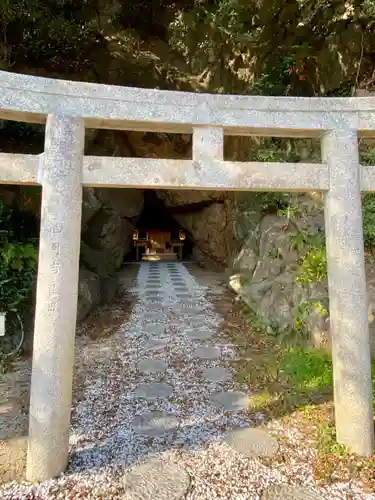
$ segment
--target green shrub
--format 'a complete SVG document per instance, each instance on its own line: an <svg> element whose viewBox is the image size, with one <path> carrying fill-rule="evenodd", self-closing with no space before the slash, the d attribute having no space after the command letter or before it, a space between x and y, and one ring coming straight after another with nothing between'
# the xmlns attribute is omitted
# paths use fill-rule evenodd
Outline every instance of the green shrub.
<svg viewBox="0 0 375 500"><path fill-rule="evenodd" d="M0 309L5 311L14 310L21 311L27 307L35 279L37 263L37 252L35 242L25 241L17 241L15 234L18 231L12 231L10 227L12 218L12 210L6 209L0 203Z"/></svg>
<svg viewBox="0 0 375 500"><path fill-rule="evenodd" d="M363 222L364 240L365 248L370 249L375 248L375 194L366 194L363 199Z"/></svg>
<svg viewBox="0 0 375 500"><path fill-rule="evenodd" d="M0 309L6 310L20 310L26 307L35 279L37 255L35 246L29 243L5 243L0 250Z"/></svg>
<svg viewBox="0 0 375 500"><path fill-rule="evenodd" d="M317 283L321 282L326 279L327 275L327 271L326 252L325 246L321 246L319 247L315 247L309 250L301 256L300 261L300 269L299 274L297 277L297 281L308 284Z"/></svg>

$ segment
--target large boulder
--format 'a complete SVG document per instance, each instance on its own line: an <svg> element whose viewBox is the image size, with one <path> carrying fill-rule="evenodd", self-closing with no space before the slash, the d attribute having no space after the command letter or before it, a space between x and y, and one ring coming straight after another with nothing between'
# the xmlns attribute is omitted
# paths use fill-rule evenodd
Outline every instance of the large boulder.
<svg viewBox="0 0 375 500"><path fill-rule="evenodd" d="M78 298L77 320L80 321L84 319L101 301L100 288L100 279L98 275L88 270L81 266L79 273Z"/></svg>
<svg viewBox="0 0 375 500"><path fill-rule="evenodd" d="M83 195L82 228L81 259L88 268L96 273L103 279L114 274L117 269L121 266L125 255L130 251L132 232L134 228L133 223L142 211L144 202L143 191L134 189L84 188Z"/></svg>
<svg viewBox="0 0 375 500"><path fill-rule="evenodd" d="M200 191L194 190L161 190L157 192L157 196L163 200L166 207L186 207L190 205L197 205L202 204L202 206L206 206L216 201L221 201L228 198L228 193L221 191L212 191L204 190Z"/></svg>
<svg viewBox="0 0 375 500"><path fill-rule="evenodd" d="M87 225L94 215L100 210L102 206L102 202L96 197L96 190L92 188L83 187L82 208L82 229L83 233L87 228Z"/></svg>
<svg viewBox="0 0 375 500"><path fill-rule="evenodd" d="M322 230L323 216L314 206L311 217L303 216L291 220L286 217L277 215L265 215L244 241L241 248L232 261L229 280L229 286L258 316L268 330L281 335L288 334L293 331L310 344L320 347L330 347L328 285L326 280L305 284L297 279L300 272L299 260L302 252L292 244L292 237L311 227L315 231ZM372 351L375 357L375 271L372 264L367 263L367 278L369 298L369 322Z"/></svg>
<svg viewBox="0 0 375 500"><path fill-rule="evenodd" d="M95 195L104 207L111 210L122 218L132 219L139 216L143 209L144 201L143 190L120 188L99 188L95 190Z"/></svg>
<svg viewBox="0 0 375 500"><path fill-rule="evenodd" d="M91 220L88 228L82 236L83 242L81 246L81 258L87 267L98 274L102 277L107 277L112 274L121 267L125 254L130 250L132 238L133 224L126 219L123 219L111 210L101 209Z"/></svg>
<svg viewBox="0 0 375 500"><path fill-rule="evenodd" d="M308 300L315 292L314 287L308 291L297 282L298 266L298 253L291 247L290 238L296 231L287 218L274 215L267 215L261 221L255 231L248 236L233 263L233 271L230 281L230 287L235 291L240 294L244 301L261 317L265 324L283 331L293 328L295 318L298 313L298 308L301 301Z"/></svg>
<svg viewBox="0 0 375 500"><path fill-rule="evenodd" d="M199 211L182 214L174 214L175 218L180 224L191 236L197 248L197 255L202 254L214 262L218 264L226 265L234 251L238 248L238 244L233 232L234 213L232 204L230 200L226 200L221 203L213 203Z"/></svg>

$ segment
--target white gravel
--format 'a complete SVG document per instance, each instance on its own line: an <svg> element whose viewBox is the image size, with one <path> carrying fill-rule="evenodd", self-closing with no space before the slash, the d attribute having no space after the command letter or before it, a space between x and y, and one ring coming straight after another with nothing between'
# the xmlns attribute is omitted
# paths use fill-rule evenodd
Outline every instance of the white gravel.
<svg viewBox="0 0 375 500"><path fill-rule="evenodd" d="M135 294L136 300L130 319L115 335L95 341L85 337L77 338L77 380L76 397L73 408L70 442L70 460L68 470L60 477L37 485L9 483L0 488L0 499L5 500L80 499L126 499L122 478L126 470L154 456L161 456L172 463L176 463L189 472L191 483L185 500L257 500L268 485L285 483L309 484L326 499L374 500L375 496L363 493L353 484L338 484L321 488L315 485L311 466L313 449L299 450L294 460L277 467L267 467L257 458L246 458L235 452L222 441L225 432L236 427L246 427L252 424L244 411L224 412L209 401L211 394L221 391L240 391L246 389L224 377L222 381L210 381L202 376L204 370L225 365L225 360L235 356L233 347L214 336L206 340L195 340L183 333L193 323L206 331L216 332L223 318L213 310L213 306L205 297L210 288L220 289L219 280L209 277L204 287L180 264L175 264L193 300L177 296L166 264L159 264L162 300L170 306L166 309L151 309L156 321L166 326L165 333L159 327L153 332L148 323L144 325L144 316L148 309L149 295L145 294L150 264L146 263L140 266L137 283L131 292ZM167 413L179 422L174 431L154 436L137 434L130 425L135 417L152 411ZM159 382L171 385L174 392L166 399L147 400L136 395L137 386L151 382ZM168 366L165 371L152 373L138 371L138 362L149 358L166 362ZM199 346L214 346L220 348L222 359L196 359L195 352ZM285 436L287 431L275 422L269 429ZM185 302L191 303L195 313L189 316L189 308L180 307ZM300 436L291 435L287 438L299 440ZM155 340L161 340L160 345L155 345ZM201 312L197 320L197 308Z"/></svg>

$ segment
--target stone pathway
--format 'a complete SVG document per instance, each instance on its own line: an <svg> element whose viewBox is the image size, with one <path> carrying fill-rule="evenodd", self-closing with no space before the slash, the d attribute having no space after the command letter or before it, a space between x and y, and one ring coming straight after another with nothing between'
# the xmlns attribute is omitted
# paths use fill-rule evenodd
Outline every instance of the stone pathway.
<svg viewBox="0 0 375 500"><path fill-rule="evenodd" d="M46 499L96 498L135 500L207 500L216 499L239 500L298 500L345 499L340 491L319 488L308 477L309 486L294 485L279 471L267 465L267 461L278 454L279 444L274 435L250 422L246 411L251 397L233 379L229 361L236 358L235 350L217 334L223 317L207 297L225 295L225 289L220 282L220 276L206 272L202 283L180 262L165 263L141 263L132 291L136 300L129 321L112 337L91 342L84 338L77 338L77 380L81 380L74 402L70 443L70 459L68 471L60 478L37 485L9 484L0 489L0 497L5 500L28 498ZM373 498L354 493L351 498L355 500Z"/></svg>
<svg viewBox="0 0 375 500"><path fill-rule="evenodd" d="M125 339L137 338L143 355L137 365L139 376L133 393L144 411L132 419L131 428L139 438L162 438L173 445L173 436L181 448L196 448L217 440L223 428L227 445L245 456L270 455L277 452L277 440L264 431L243 429L239 439L238 431L230 431L231 427L247 425L245 411L250 403L246 393L234 390L231 372L221 364L235 356L232 347L223 343L214 335L222 319L214 311L205 298L205 290L200 287L182 264L178 263L141 264L135 291L140 300L134 312L135 321L124 330ZM158 458L153 458L132 468L123 478L130 499L156 500L185 498L191 488L191 483L186 468Z"/></svg>

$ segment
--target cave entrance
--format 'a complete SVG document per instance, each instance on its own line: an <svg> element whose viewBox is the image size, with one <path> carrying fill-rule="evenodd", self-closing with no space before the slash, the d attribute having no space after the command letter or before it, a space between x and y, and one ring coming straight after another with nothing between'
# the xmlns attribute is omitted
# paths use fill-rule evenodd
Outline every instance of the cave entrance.
<svg viewBox="0 0 375 500"><path fill-rule="evenodd" d="M190 235L183 229L173 216L173 209L166 207L162 198L157 193L163 190L154 190L150 189L144 191L144 208L136 224L135 230L133 234L133 245L131 255L132 260L164 261L175 260L185 261L191 259L194 245Z"/></svg>

